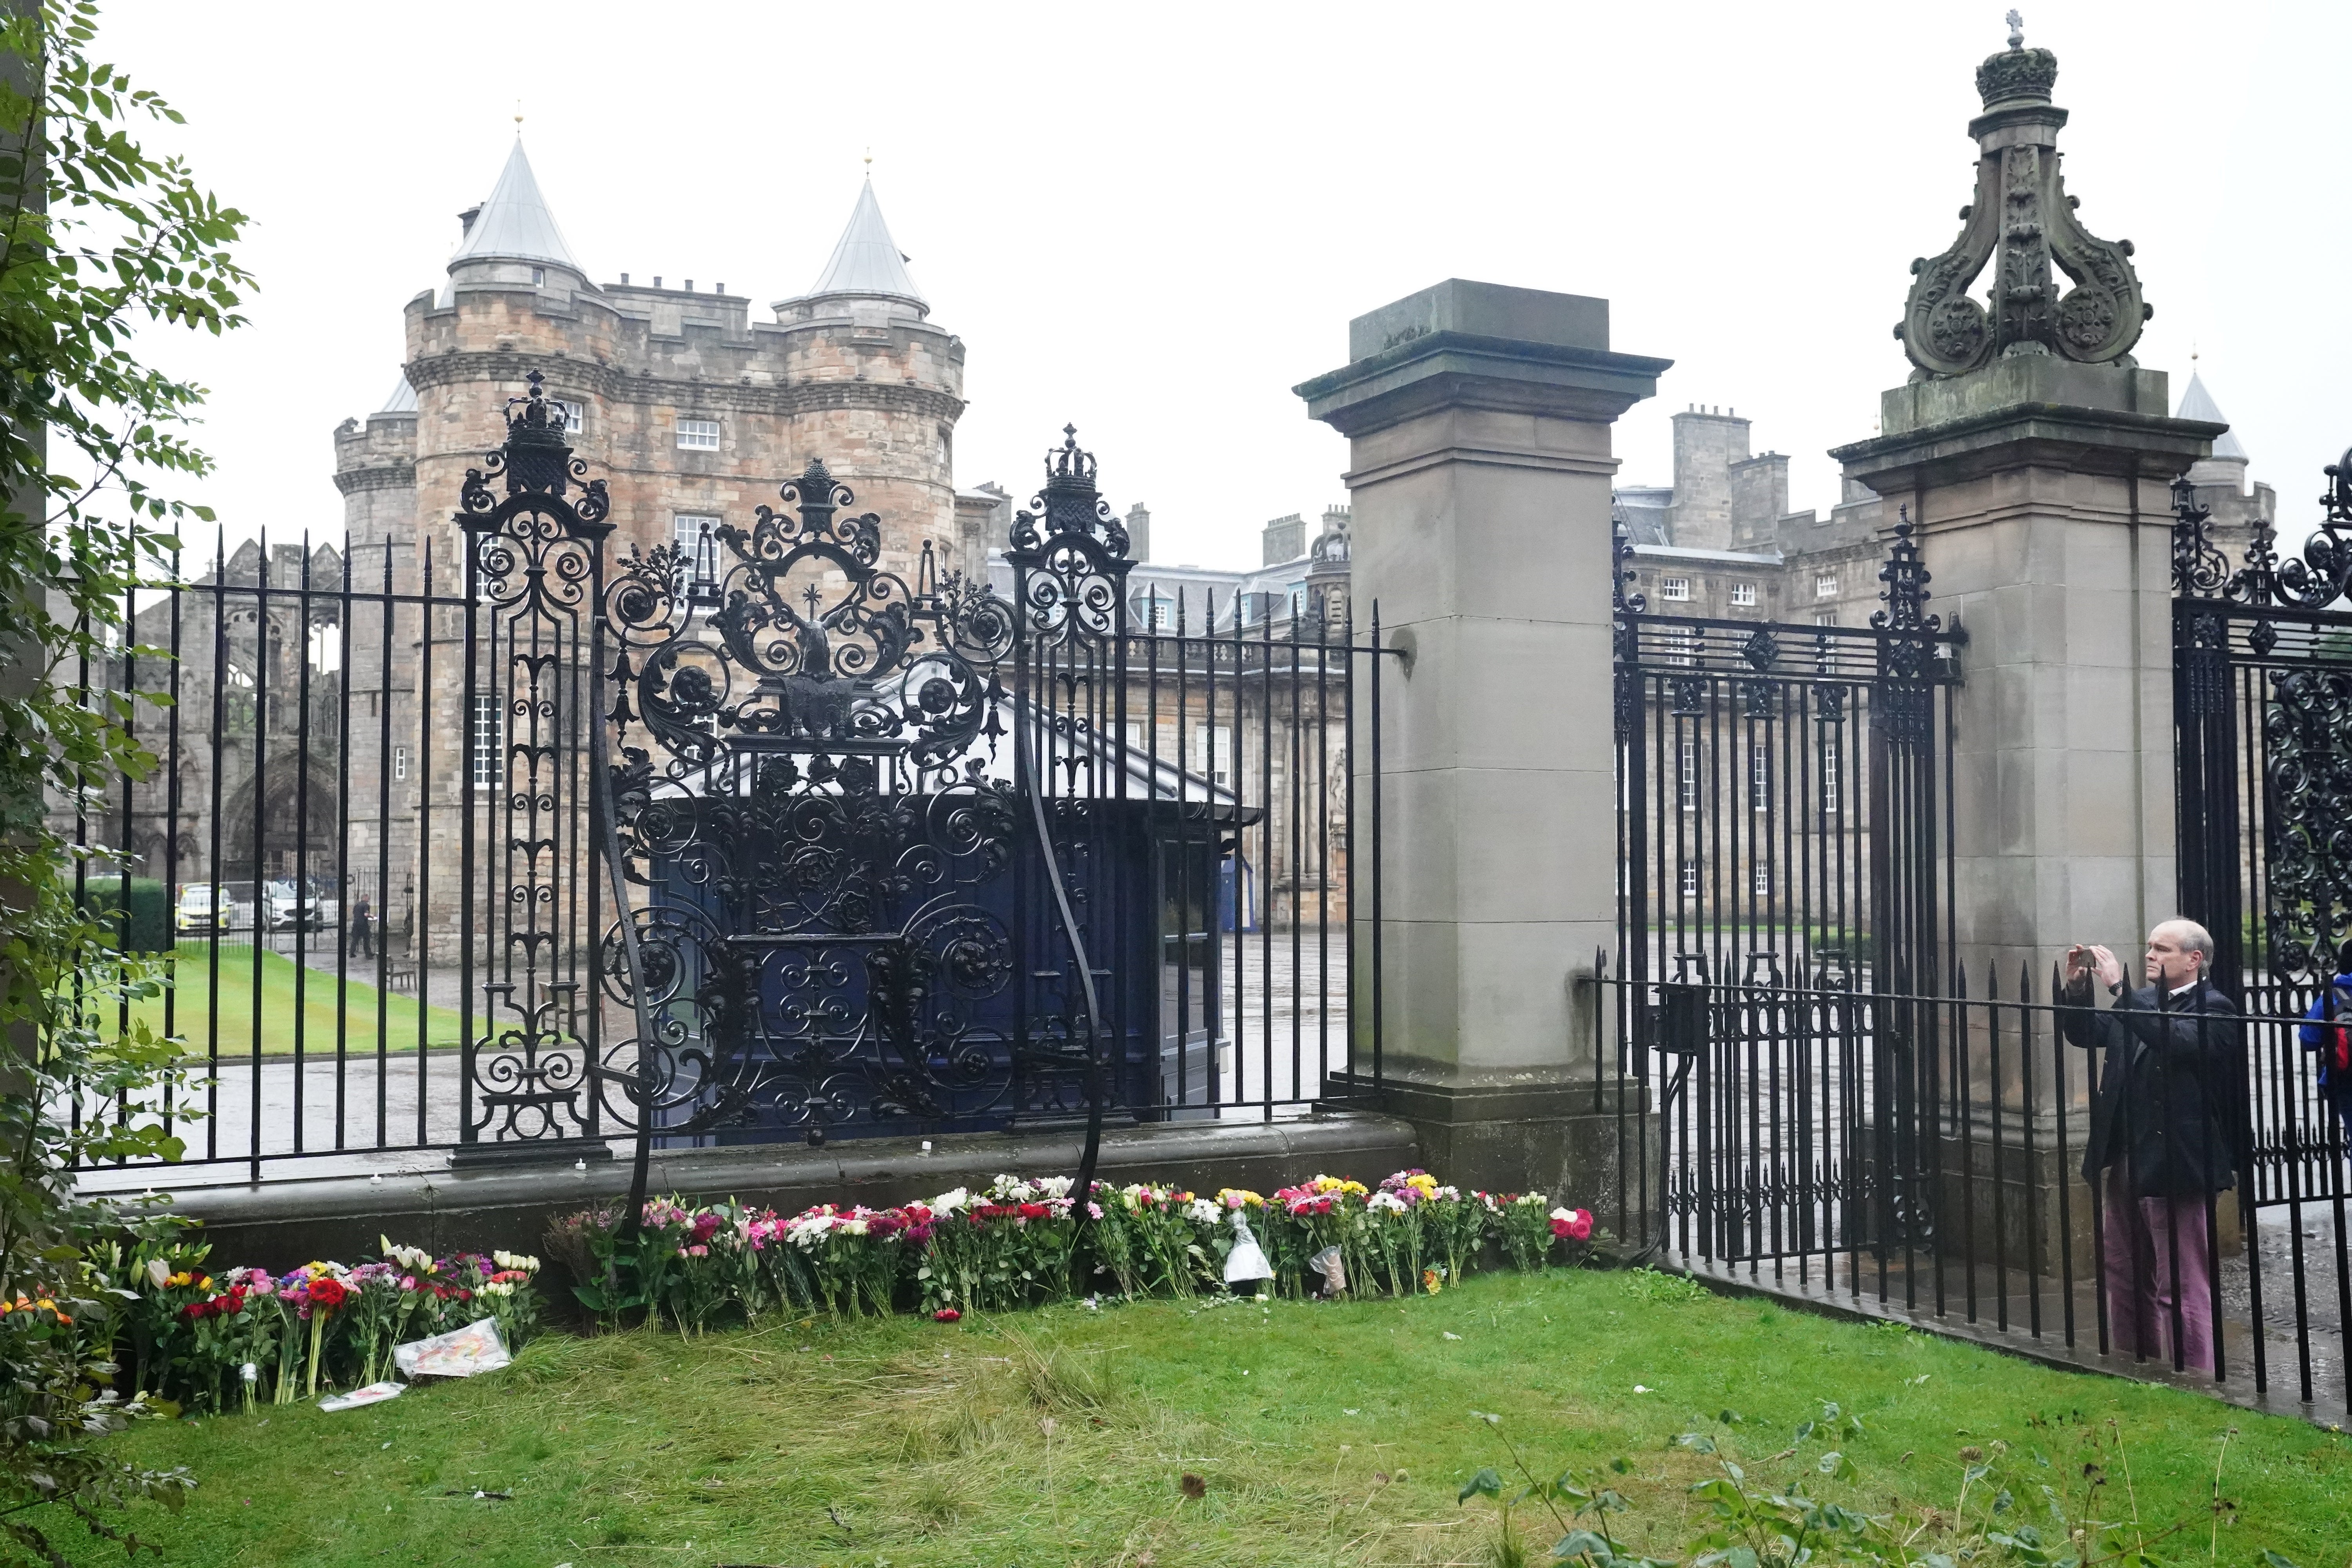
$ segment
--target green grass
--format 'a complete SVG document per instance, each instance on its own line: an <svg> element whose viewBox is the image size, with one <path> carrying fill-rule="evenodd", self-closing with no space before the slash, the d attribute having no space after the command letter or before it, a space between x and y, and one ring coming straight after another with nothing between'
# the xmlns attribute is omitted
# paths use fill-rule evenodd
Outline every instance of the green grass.
<svg viewBox="0 0 2352 1568"><path fill-rule="evenodd" d="M224 1061L251 1056L255 1011L254 949L250 942L222 942L219 951L218 1052ZM183 941L177 946L173 1029L184 1037L189 1057L204 1060L213 1037L211 948L205 941ZM263 1055L292 1055L295 1044L297 965L285 954L263 949L258 993ZM305 1054L331 1054L336 1047L338 980L333 971L309 967L303 974L299 1013ZM359 977L375 973L373 961L354 961L342 990L345 1048L373 1054L378 1045L378 992ZM385 995L384 1046L391 1051L415 1050L418 1037L418 1000L392 991ZM460 1018L453 1009L426 1005L427 1043L435 1047L458 1045ZM134 1003L131 1016L161 1033L164 1027L164 999L159 995ZM112 1031L120 1013L101 1020L101 1027Z"/></svg>
<svg viewBox="0 0 2352 1568"><path fill-rule="evenodd" d="M1697 1423L1741 1446L1752 1480L1811 1479L1816 1493L1864 1507L1951 1505L1969 1446L2006 1442L2073 1466L2085 1429L2118 1422L2140 1517L2159 1523L2204 1510L2223 1432L2235 1426L2221 1485L2242 1513L2220 1530L2213 1562L2259 1565L2265 1547L2305 1568L2338 1568L2352 1535L2352 1447L2344 1436L2168 1389L2055 1371L1927 1336L1831 1321L1753 1301L1645 1292L1625 1275L1558 1272L1538 1278L1476 1276L1459 1290L1402 1303L1069 1307L949 1328L909 1318L847 1324L790 1319L690 1342L644 1333L540 1340L507 1372L332 1415L304 1404L246 1416L151 1424L116 1440L126 1459L194 1466L201 1487L182 1517L138 1520L173 1564L685 1564L1286 1565L1489 1562L1491 1505L1456 1506L1456 1490L1480 1466L1507 1464L1507 1435L1543 1476L1630 1459L1619 1539L1659 1557L1687 1557L1694 1480L1713 1462L1672 1443ZM1769 1458L1827 1398L1863 1417L1864 1435L1837 1439L1861 1473L1844 1484L1819 1475L1820 1437L1787 1459ZM2158 1549L2165 1563L2207 1563L2207 1525ZM2105 1494L2109 1518L2126 1508L2120 1483ZM92 1543L74 1562L112 1561Z"/></svg>

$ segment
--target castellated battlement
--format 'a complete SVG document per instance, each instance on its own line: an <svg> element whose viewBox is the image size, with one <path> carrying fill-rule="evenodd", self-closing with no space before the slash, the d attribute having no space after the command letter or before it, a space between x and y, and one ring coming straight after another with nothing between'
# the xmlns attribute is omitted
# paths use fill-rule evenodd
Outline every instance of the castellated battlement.
<svg viewBox="0 0 2352 1568"><path fill-rule="evenodd" d="M611 480L618 543L653 548L721 519L742 526L814 458L821 458L883 521L884 566L913 579L928 542L941 569L975 569L957 523L952 469L954 427L963 409L963 342L933 322L866 185L824 272L806 293L775 302L772 321L753 321L749 296L656 279L595 282L568 249L518 143L489 201L460 216L465 229L446 283L406 304L404 380L383 411L336 431L336 475L354 546L431 542L436 560L460 559L453 516L466 472L499 437L502 407L535 369L568 410L574 452Z"/></svg>

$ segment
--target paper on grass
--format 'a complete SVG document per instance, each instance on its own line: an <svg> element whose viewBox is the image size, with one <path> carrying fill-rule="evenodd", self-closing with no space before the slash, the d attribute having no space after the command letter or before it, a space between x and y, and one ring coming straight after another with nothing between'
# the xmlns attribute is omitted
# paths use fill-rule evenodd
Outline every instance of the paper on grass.
<svg viewBox="0 0 2352 1568"><path fill-rule="evenodd" d="M464 1377L509 1366L512 1361L494 1318L485 1318L463 1328L394 1347L394 1361L398 1371L410 1376Z"/></svg>
<svg viewBox="0 0 2352 1568"><path fill-rule="evenodd" d="M404 1392L405 1384L385 1380L343 1394L331 1395L319 1402L321 1411L333 1412L375 1404L396 1397Z"/></svg>

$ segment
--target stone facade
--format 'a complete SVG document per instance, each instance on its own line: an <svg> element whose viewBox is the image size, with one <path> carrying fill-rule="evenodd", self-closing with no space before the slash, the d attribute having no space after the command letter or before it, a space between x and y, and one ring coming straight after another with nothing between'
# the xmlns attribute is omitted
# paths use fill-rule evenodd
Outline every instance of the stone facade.
<svg viewBox="0 0 2352 1568"><path fill-rule="evenodd" d="M1863 626L1883 607L1878 572L1902 497L1891 502L1850 473L1842 479L1840 501L1827 512L1788 510L1785 456L1771 452L1749 455L1749 422L1731 412L1692 405L1674 416L1674 483L1670 486L1623 485L1616 492L1617 517L1633 542L1631 590L1641 594L1650 613L1706 618ZM2249 458L2234 437L2223 436L2211 456L2188 468L2200 504L2211 510L2210 536L2233 563L2240 560L2256 522L2275 527L2277 500L2272 485L2248 479ZM2174 412L2179 418L2226 424L2202 380L2194 376Z"/></svg>

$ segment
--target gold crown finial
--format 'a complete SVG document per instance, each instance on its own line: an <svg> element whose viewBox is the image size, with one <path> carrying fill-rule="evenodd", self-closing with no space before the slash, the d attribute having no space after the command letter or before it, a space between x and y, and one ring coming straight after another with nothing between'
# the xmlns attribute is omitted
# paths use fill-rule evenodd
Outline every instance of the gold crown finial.
<svg viewBox="0 0 2352 1568"><path fill-rule="evenodd" d="M516 103L516 109L513 118L519 133L524 119L520 100L519 97Z"/></svg>
<svg viewBox="0 0 2352 1568"><path fill-rule="evenodd" d="M874 160L870 146L866 149L863 161L869 174L871 166Z"/></svg>

